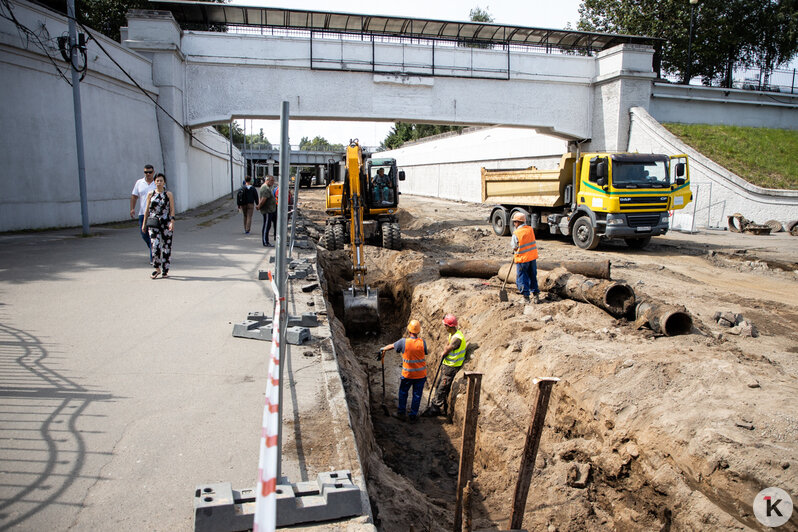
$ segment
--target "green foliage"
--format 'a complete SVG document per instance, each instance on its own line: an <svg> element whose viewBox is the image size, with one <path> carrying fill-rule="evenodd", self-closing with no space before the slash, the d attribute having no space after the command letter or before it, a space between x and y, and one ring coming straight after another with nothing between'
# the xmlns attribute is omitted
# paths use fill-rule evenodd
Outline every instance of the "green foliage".
<svg viewBox="0 0 798 532"><path fill-rule="evenodd" d="M419 124L400 122L396 122L394 126L380 146L381 149L396 149L402 146L406 142L423 138L451 131L462 131L463 126L441 125Z"/></svg>
<svg viewBox="0 0 798 532"><path fill-rule="evenodd" d="M685 124L668 123L663 125L686 143L719 164L751 183L764 188L798 190L798 160L795 156L798 151L798 131L775 129L729 126L715 126L696 124L691 125Z"/></svg>
<svg viewBox="0 0 798 532"><path fill-rule="evenodd" d="M154 9L147 0L81 0L76 2L77 17L79 21L113 39L119 42L120 36L120 28L127 25L126 13L130 9ZM191 29L211 31L225 31L225 25L204 25L200 27L188 27L184 29ZM223 4L226 0L203 0ZM46 3L53 0L45 0Z"/></svg>
<svg viewBox="0 0 798 532"><path fill-rule="evenodd" d="M691 75L700 77L705 84L716 82L729 86L732 72L735 68L757 65L768 71L787 62L798 53L798 0L701 0L694 8ZM690 5L688 0L583 0L579 8L580 18L577 26L579 30L662 37L665 41L663 45L662 67L666 73L679 76L684 83L688 62L688 46L690 38Z"/></svg>
<svg viewBox="0 0 798 532"><path fill-rule="evenodd" d="M233 143L239 145L244 144L246 138L243 131L241 127L238 122L233 121ZM213 126L220 134L229 139L229 124L218 124Z"/></svg>
<svg viewBox="0 0 798 532"><path fill-rule="evenodd" d="M488 10L488 6L484 11L478 6L477 6L470 10L469 17L471 21L478 22L486 22L490 23L494 22L494 19Z"/></svg>
<svg viewBox="0 0 798 532"><path fill-rule="evenodd" d="M345 147L341 144L332 144L324 138L317 135L312 141L307 137L302 137L299 146L300 150L311 151L343 151Z"/></svg>

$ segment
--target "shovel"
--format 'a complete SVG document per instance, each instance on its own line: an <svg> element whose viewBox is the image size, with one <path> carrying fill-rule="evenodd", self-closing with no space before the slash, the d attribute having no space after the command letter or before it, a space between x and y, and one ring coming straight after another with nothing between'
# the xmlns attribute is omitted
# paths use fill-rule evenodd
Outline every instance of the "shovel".
<svg viewBox="0 0 798 532"><path fill-rule="evenodd" d="M505 289L506 283L512 269L512 264L511 262L511 266L508 270L501 288L499 292L499 298L501 302L506 302L508 301L508 297L507 293Z"/></svg>
<svg viewBox="0 0 798 532"><path fill-rule="evenodd" d="M382 350L377 350L377 356L381 362L382 389L382 399L381 406L384 416L390 416L389 410L385 403L385 377L384 358L384 354Z"/></svg>

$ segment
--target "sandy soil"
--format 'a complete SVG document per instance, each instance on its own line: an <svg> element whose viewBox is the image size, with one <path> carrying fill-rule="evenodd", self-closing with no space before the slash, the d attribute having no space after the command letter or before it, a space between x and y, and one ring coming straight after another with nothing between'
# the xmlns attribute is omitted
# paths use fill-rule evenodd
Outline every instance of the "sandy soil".
<svg viewBox="0 0 798 532"><path fill-rule="evenodd" d="M623 245L603 245L595 252L582 251L563 239L538 239L541 260L612 260L613 279L627 282L639 297L686 307L696 325L690 335L666 337L611 316L591 305L549 295L541 305L525 306L514 287L509 287L509 303L498 300L499 279L440 278L437 266L440 261L463 259L510 260L509 238L496 237L485 221L489 210L477 205L403 196L400 218L404 240L401 251L367 247L368 281L379 289L384 326L380 335L348 338L340 321L340 292L350 277L348 252L319 249L319 264L325 271L333 332L376 521L381 530L443 530L452 526L466 387L461 370L452 391L453 415L448 418L424 418L415 426L383 415L383 403L393 413L401 365L396 353L386 356L384 401L380 363L374 360L375 349L402 336L408 318L420 319L430 350L428 363L433 375L447 337L440 320L446 312L456 313L470 346L465 370L483 373L474 473L475 492L471 507L475 529L507 529L514 487L536 390L532 378L552 375L562 379L554 388L525 512L524 526L530 530L733 530L764 529L752 515L754 494L768 486L782 487L798 502L798 272L798 254L779 249L757 252L758 240L718 245L683 236L655 239L645 251L630 251ZM734 336L711 319L716 311L740 313L755 324L761 334L756 338ZM314 189L301 197L302 212L323 231L323 189ZM798 529L798 511L782 529ZM428 385L421 408L427 404Z"/></svg>

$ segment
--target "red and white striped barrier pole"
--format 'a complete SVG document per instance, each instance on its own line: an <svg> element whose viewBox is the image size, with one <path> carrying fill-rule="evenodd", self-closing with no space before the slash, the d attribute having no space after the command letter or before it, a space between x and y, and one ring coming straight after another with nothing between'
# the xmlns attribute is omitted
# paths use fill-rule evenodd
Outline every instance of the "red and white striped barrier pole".
<svg viewBox="0 0 798 532"><path fill-rule="evenodd" d="M271 272L269 272L269 277L275 297L275 306L272 323L273 330L264 409L259 450L258 483L257 490L253 532L273 532L276 528L276 490L278 465L279 461L278 436L280 424L279 408L280 344L279 345L281 307L284 300L279 294Z"/></svg>

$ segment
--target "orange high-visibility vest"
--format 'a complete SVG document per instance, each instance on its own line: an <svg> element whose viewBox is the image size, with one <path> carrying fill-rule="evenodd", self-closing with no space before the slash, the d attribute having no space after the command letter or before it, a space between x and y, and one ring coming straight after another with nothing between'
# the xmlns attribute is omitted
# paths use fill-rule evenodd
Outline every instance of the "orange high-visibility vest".
<svg viewBox="0 0 798 532"><path fill-rule="evenodd" d="M418 338L407 338L405 341L405 348L402 354L403 359L402 370L402 377L412 379L418 379L426 377L426 369L424 347L424 343L422 339Z"/></svg>
<svg viewBox="0 0 798 532"><path fill-rule="evenodd" d="M518 240L518 248L515 252L514 259L514 263L523 263L530 262L538 258L538 253L536 245L536 241L534 231L529 225L521 225L514 233L514 234Z"/></svg>

